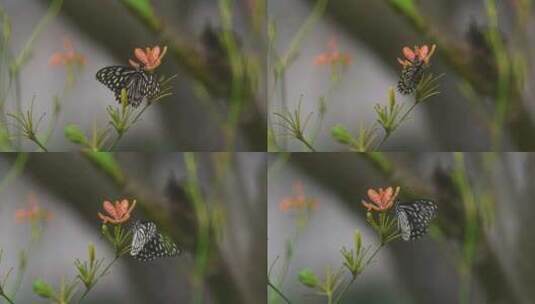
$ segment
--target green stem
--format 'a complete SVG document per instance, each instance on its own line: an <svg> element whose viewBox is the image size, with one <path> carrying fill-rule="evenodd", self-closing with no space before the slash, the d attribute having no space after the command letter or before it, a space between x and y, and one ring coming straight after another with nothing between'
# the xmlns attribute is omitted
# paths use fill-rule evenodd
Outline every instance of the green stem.
<svg viewBox="0 0 535 304"><path fill-rule="evenodd" d="M334 303L336 304L340 303L340 302L345 294L349 288L354 282L356 280L357 276L353 276L351 280L347 283L339 294Z"/></svg>
<svg viewBox="0 0 535 304"><path fill-rule="evenodd" d="M90 286L86 288L86 289L80 298L79 297L78 303L81 303L82 301L97 283L103 276L107 274L107 273L113 264L117 261L120 256L121 255L116 255L116 256L106 267L95 280L93 284Z"/></svg>
<svg viewBox="0 0 535 304"><path fill-rule="evenodd" d="M116 147L118 143L122 137L124 133L125 132L118 132L118 136L116 137L109 150L109 151L113 151Z"/></svg>
<svg viewBox="0 0 535 304"><path fill-rule="evenodd" d="M353 284L357 277L356 275L352 277L352 278L344 287L337 297L336 296L336 301L333 303L337 304L341 301L344 295L352 284ZM380 244L375 250L372 254L368 259L365 264L366 266L370 264L373 259L384 245L385 244Z"/></svg>
<svg viewBox="0 0 535 304"><path fill-rule="evenodd" d="M420 102L416 101L414 103L408 110L401 118L397 124L396 124L392 130L393 131L399 127L405 120L412 111L419 103Z"/></svg>
<svg viewBox="0 0 535 304"><path fill-rule="evenodd" d="M382 139L380 143L376 146L375 150L379 150L380 148L386 141L390 136L392 132L393 131L388 131L390 132L385 132L385 136Z"/></svg>
<svg viewBox="0 0 535 304"><path fill-rule="evenodd" d="M136 115L131 124L132 125L136 123L139 119L144 111L152 104L151 102L147 102L140 112Z"/></svg>
<svg viewBox="0 0 535 304"><path fill-rule="evenodd" d="M39 148L43 150L45 152L49 152L47 148L41 143L35 135L34 136L30 136L30 138L29 139L39 146Z"/></svg>
<svg viewBox="0 0 535 304"><path fill-rule="evenodd" d="M365 264L366 266L370 264L373 259L384 245L385 244L380 244L375 250L372 254L368 259Z"/></svg>
<svg viewBox="0 0 535 304"><path fill-rule="evenodd" d="M6 189L10 182L16 178L23 171L25 166L28 159L28 154L26 153L19 153L16 158L15 162L9 170L2 178L0 182L0 193L5 189Z"/></svg>
<svg viewBox="0 0 535 304"><path fill-rule="evenodd" d="M190 198L194 208L197 219L198 239L196 246L195 277L196 290L195 290L193 303L203 303L204 290L203 285L208 263L208 258L210 251L210 222L209 213L206 202L203 198L199 185L197 163L195 154L191 152L184 153L184 161L186 166L188 186L187 187L187 193Z"/></svg>
<svg viewBox="0 0 535 304"><path fill-rule="evenodd" d="M291 304L291 302L279 289L268 280L267 285L272 288L286 303Z"/></svg>
<svg viewBox="0 0 535 304"><path fill-rule="evenodd" d="M409 109L404 114L400 119L398 123L394 125L390 131L389 132L385 132L385 135L381 141L377 146L375 149L375 150L379 150L379 149L395 130L406 120L408 116L414 109L419 103L418 101L415 101Z"/></svg>
<svg viewBox="0 0 535 304"><path fill-rule="evenodd" d="M305 136L300 135L295 137L300 141L312 152L316 152L316 151L313 147L304 137Z"/></svg>
<svg viewBox="0 0 535 304"><path fill-rule="evenodd" d="M11 304L14 304L14 302L6 295L2 292L0 294L1 298L2 297Z"/></svg>

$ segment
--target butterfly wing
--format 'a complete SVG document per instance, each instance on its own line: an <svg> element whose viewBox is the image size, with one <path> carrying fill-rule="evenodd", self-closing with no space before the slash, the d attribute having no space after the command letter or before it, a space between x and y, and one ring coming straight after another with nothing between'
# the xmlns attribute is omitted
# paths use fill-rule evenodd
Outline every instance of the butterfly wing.
<svg viewBox="0 0 535 304"><path fill-rule="evenodd" d="M412 62L412 64L408 66L403 68L400 78L398 82L398 90L401 94L406 95L412 94L416 89L422 78L425 66L424 61L417 60Z"/></svg>
<svg viewBox="0 0 535 304"><path fill-rule="evenodd" d="M140 261L145 262L151 261L157 258L164 257L171 257L176 256L181 253L176 244L168 237L158 232L144 247L134 258Z"/></svg>
<svg viewBox="0 0 535 304"><path fill-rule="evenodd" d="M403 240L409 240L410 238L411 228L409 220L406 212L402 210L399 210L396 212L397 216L398 227L401 233L401 236Z"/></svg>
<svg viewBox="0 0 535 304"><path fill-rule="evenodd" d="M132 229L133 234L130 253L131 256L137 256L154 237L157 232L156 225L151 222L143 222L137 221L134 225Z"/></svg>
<svg viewBox="0 0 535 304"><path fill-rule="evenodd" d="M403 204L397 204L395 210L396 215L398 222L398 226L403 240L411 240L420 238L427 232L427 228L433 219L436 217L438 208L434 202L430 200L417 200L412 202Z"/></svg>
<svg viewBox="0 0 535 304"><path fill-rule="evenodd" d="M137 107L142 102L146 95L147 89L145 83L144 75L140 71L130 77L126 85L128 101L132 106Z"/></svg>
<svg viewBox="0 0 535 304"><path fill-rule="evenodd" d="M96 79L105 85L117 95L117 91L120 95L121 90L126 87L126 85L131 76L137 73L136 69L130 67L124 66L110 66L100 69L96 74Z"/></svg>
<svg viewBox="0 0 535 304"><path fill-rule="evenodd" d="M133 235L130 254L132 256L136 259L142 261L151 261L159 257L170 257L180 255L180 250L176 244L168 237L161 233L158 233L156 224L152 222L138 222L133 225Z"/></svg>
<svg viewBox="0 0 535 304"><path fill-rule="evenodd" d="M151 99L156 96L160 93L160 84L155 74L145 72L143 76L144 76L145 86L146 89L145 94L149 99Z"/></svg>
<svg viewBox="0 0 535 304"><path fill-rule="evenodd" d="M160 91L160 86L156 76L145 71L125 66L110 66L99 70L96 75L97 80L105 85L114 92L115 98L119 103L121 100L121 92L124 88L127 93L128 101L132 106L137 107L146 98L150 98L157 95Z"/></svg>

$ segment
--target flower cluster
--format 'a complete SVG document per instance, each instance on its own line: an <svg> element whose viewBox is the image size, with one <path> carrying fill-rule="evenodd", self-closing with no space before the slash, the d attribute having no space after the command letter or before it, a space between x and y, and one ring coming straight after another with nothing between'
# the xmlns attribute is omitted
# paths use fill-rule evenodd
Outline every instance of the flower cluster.
<svg viewBox="0 0 535 304"><path fill-rule="evenodd" d="M338 50L337 43L335 38L331 38L331 39L328 43L328 51L322 53L316 56L314 60L314 64L318 66L327 65L331 66L340 64L346 66L351 64L351 58L349 54L345 52L341 52Z"/></svg>
<svg viewBox="0 0 535 304"><path fill-rule="evenodd" d="M26 208L17 209L15 213L15 217L18 223L21 223L25 221L28 221L32 223L36 222L47 221L53 217L52 213L47 210L40 207L38 201L33 193L28 196L28 207Z"/></svg>
<svg viewBox="0 0 535 304"><path fill-rule="evenodd" d="M293 210L309 210L317 208L317 203L316 199L312 198L306 197L304 191L302 182L296 182L294 185L294 191L295 195L285 198L279 203L279 207L281 211L286 212Z"/></svg>
<svg viewBox="0 0 535 304"><path fill-rule="evenodd" d="M117 201L113 204L108 201L104 201L103 206L104 210L106 211L108 215L105 215L99 212L98 215L104 224L108 223L116 224L120 224L126 222L130 217L132 211L136 204L136 200L133 200L132 204L130 205L129 201L125 199L121 201Z"/></svg>
<svg viewBox="0 0 535 304"><path fill-rule="evenodd" d="M370 211L372 210L380 212L384 212L392 207L400 191L400 187L392 188L394 187L389 187L385 189L381 188L377 190L373 189L369 189L367 193L369 200L372 202L370 203L362 199L362 204Z"/></svg>
<svg viewBox="0 0 535 304"><path fill-rule="evenodd" d="M70 38L65 38L63 44L64 51L59 51L55 53L50 57L49 61L49 65L54 67L59 66L67 66L75 64L82 66L86 64L86 59L84 55L76 51Z"/></svg>
<svg viewBox="0 0 535 304"><path fill-rule="evenodd" d="M136 204L136 199L131 204L128 200L124 199L113 203L104 200L103 207L107 214L98 213L99 218L103 221L102 230L101 228L103 234L112 244L115 249L116 258L128 252L129 248L130 231L128 229L124 229L122 224L129 220L132 212ZM110 228L107 223L114 224Z"/></svg>
<svg viewBox="0 0 535 304"><path fill-rule="evenodd" d="M426 45L420 46L414 46L414 50L408 47L404 47L402 50L405 59L397 58L398 62L405 68L419 62L423 62L425 64L429 64L429 61L436 49L436 44L432 44L431 49Z"/></svg>
<svg viewBox="0 0 535 304"><path fill-rule="evenodd" d="M377 189L369 189L367 192L370 202L363 200L362 201L363 206L367 209L367 221L377 233L379 235L381 247L382 246L399 237L397 224L397 220L386 212L393 207L400 190L400 187L388 187L385 189L381 188ZM371 211L375 211L379 214L377 215Z"/></svg>
<svg viewBox="0 0 535 304"><path fill-rule="evenodd" d="M161 61L165 55L167 51L167 46L164 46L162 52L159 46L156 46L152 48L148 47L144 50L140 48L136 48L134 51L134 55L139 62L131 59L129 61L130 65L136 68L141 68L147 71L152 71L156 69L161 63Z"/></svg>

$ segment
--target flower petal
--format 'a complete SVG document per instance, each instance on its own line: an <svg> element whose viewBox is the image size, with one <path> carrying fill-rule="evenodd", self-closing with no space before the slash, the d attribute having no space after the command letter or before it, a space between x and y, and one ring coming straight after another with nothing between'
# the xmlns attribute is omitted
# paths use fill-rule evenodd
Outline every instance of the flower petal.
<svg viewBox="0 0 535 304"><path fill-rule="evenodd" d="M103 204L103 207L105 210L111 217L116 218L117 218L117 213L115 208L111 202L107 201L106 200Z"/></svg>
<svg viewBox="0 0 535 304"><path fill-rule="evenodd" d="M136 200L133 200L131 205L129 206L131 207L127 210L126 215L129 217L137 202Z"/></svg>
<svg viewBox="0 0 535 304"><path fill-rule="evenodd" d="M120 219L124 217L128 210L128 206L129 204L128 200L124 199L122 201L118 202L116 202L116 209L119 220Z"/></svg>
<svg viewBox="0 0 535 304"><path fill-rule="evenodd" d="M389 187L384 191L382 199L383 203L390 201L392 197L393 193L393 188L391 187Z"/></svg>
<svg viewBox="0 0 535 304"><path fill-rule="evenodd" d="M379 210L376 205L369 203L363 200L361 202L364 206L365 207L366 207L368 211L375 210L375 211L379 211Z"/></svg>
<svg viewBox="0 0 535 304"><path fill-rule="evenodd" d="M419 59L424 60L427 56L429 52L429 49L427 45L424 45L420 48L419 53Z"/></svg>
<svg viewBox="0 0 535 304"><path fill-rule="evenodd" d="M414 51L408 47L404 47L402 50L404 57L410 61L414 61L414 60L416 57L416 55Z"/></svg>
<svg viewBox="0 0 535 304"><path fill-rule="evenodd" d="M102 214L99 211L98 215L99 217L103 222L105 224L108 222L112 222L113 220L113 219L107 216Z"/></svg>
<svg viewBox="0 0 535 304"><path fill-rule="evenodd" d="M158 59L160 54L160 48L159 46L155 46L152 50L151 55L152 58L150 58L154 61Z"/></svg>
<svg viewBox="0 0 535 304"><path fill-rule="evenodd" d="M129 64L133 67L137 69L140 67L140 64L131 59L129 59Z"/></svg>
<svg viewBox="0 0 535 304"><path fill-rule="evenodd" d="M381 195L373 189L369 189L367 194L368 194L369 199L374 203L379 205L381 201Z"/></svg>
<svg viewBox="0 0 535 304"><path fill-rule="evenodd" d="M164 45L163 50L161 54L158 58L159 61L161 61L165 55L167 51L167 46L165 46Z"/></svg>
<svg viewBox="0 0 535 304"><path fill-rule="evenodd" d="M138 48L137 47L134 51L135 56L139 61L145 65L149 64L148 63L148 59L146 54L142 49Z"/></svg>
<svg viewBox="0 0 535 304"><path fill-rule="evenodd" d="M52 66L58 66L64 64L64 58L62 53L55 53L50 57L49 61L49 65Z"/></svg>

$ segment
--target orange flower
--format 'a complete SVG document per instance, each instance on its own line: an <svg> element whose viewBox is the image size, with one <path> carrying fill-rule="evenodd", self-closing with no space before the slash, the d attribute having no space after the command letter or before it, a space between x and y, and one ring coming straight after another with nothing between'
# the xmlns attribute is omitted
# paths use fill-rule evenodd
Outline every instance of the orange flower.
<svg viewBox="0 0 535 304"><path fill-rule="evenodd" d="M28 208L17 209L15 213L16 222L21 223L27 220L31 222L39 220L49 221L52 217L52 213L47 210L40 207L34 193L30 193L28 197Z"/></svg>
<svg viewBox="0 0 535 304"><path fill-rule="evenodd" d="M74 63L76 63L83 66L86 62L85 56L83 54L76 52L71 41L68 37L64 39L63 47L65 51L61 52L57 52L52 55L49 60L49 66L58 66L62 65L65 66Z"/></svg>
<svg viewBox="0 0 535 304"><path fill-rule="evenodd" d="M432 44L431 51L427 45L420 46L422 47L416 46L415 45L414 50L408 47L404 47L402 50L403 56L404 54L405 59L397 58L398 62L404 67L412 65L416 60L424 62L426 64L428 64L430 59L434 53L436 48L436 44Z"/></svg>
<svg viewBox="0 0 535 304"><path fill-rule="evenodd" d="M362 199L362 203L369 211L373 210L382 212L390 209L393 205L400 191L400 187L396 187L395 190L391 187L385 188L387 189L379 188L378 191L371 189L368 190L367 194L372 203L369 203Z"/></svg>
<svg viewBox="0 0 535 304"><path fill-rule="evenodd" d="M340 63L344 65L349 65L351 62L351 58L348 53L339 52L337 46L335 38L331 38L328 44L328 51L320 54L316 56L314 60L314 64L318 66L325 65L332 65Z"/></svg>
<svg viewBox="0 0 535 304"><path fill-rule="evenodd" d="M164 57L167 51L167 46L164 46L162 53L159 46L156 46L153 48L148 47L143 50L137 47L134 51L135 56L139 63L131 59L130 58L129 62L132 66L136 68L143 68L144 70L151 71L156 69L161 63L162 58Z"/></svg>
<svg viewBox="0 0 535 304"><path fill-rule="evenodd" d="M135 206L136 204L136 200L133 201L129 208L129 201L125 199L121 201L117 201L113 204L108 201L104 201L103 206L104 210L106 211L108 215L104 215L99 212L98 215L105 225L108 221L113 224L118 224L122 223L126 221L130 218L130 214Z"/></svg>
<svg viewBox="0 0 535 304"><path fill-rule="evenodd" d="M317 207L317 201L312 198L307 198L304 193L303 186L301 182L295 182L293 188L295 195L284 199L279 203L279 209L284 212L287 212L292 209L297 209L295 210L304 209L313 209Z"/></svg>

